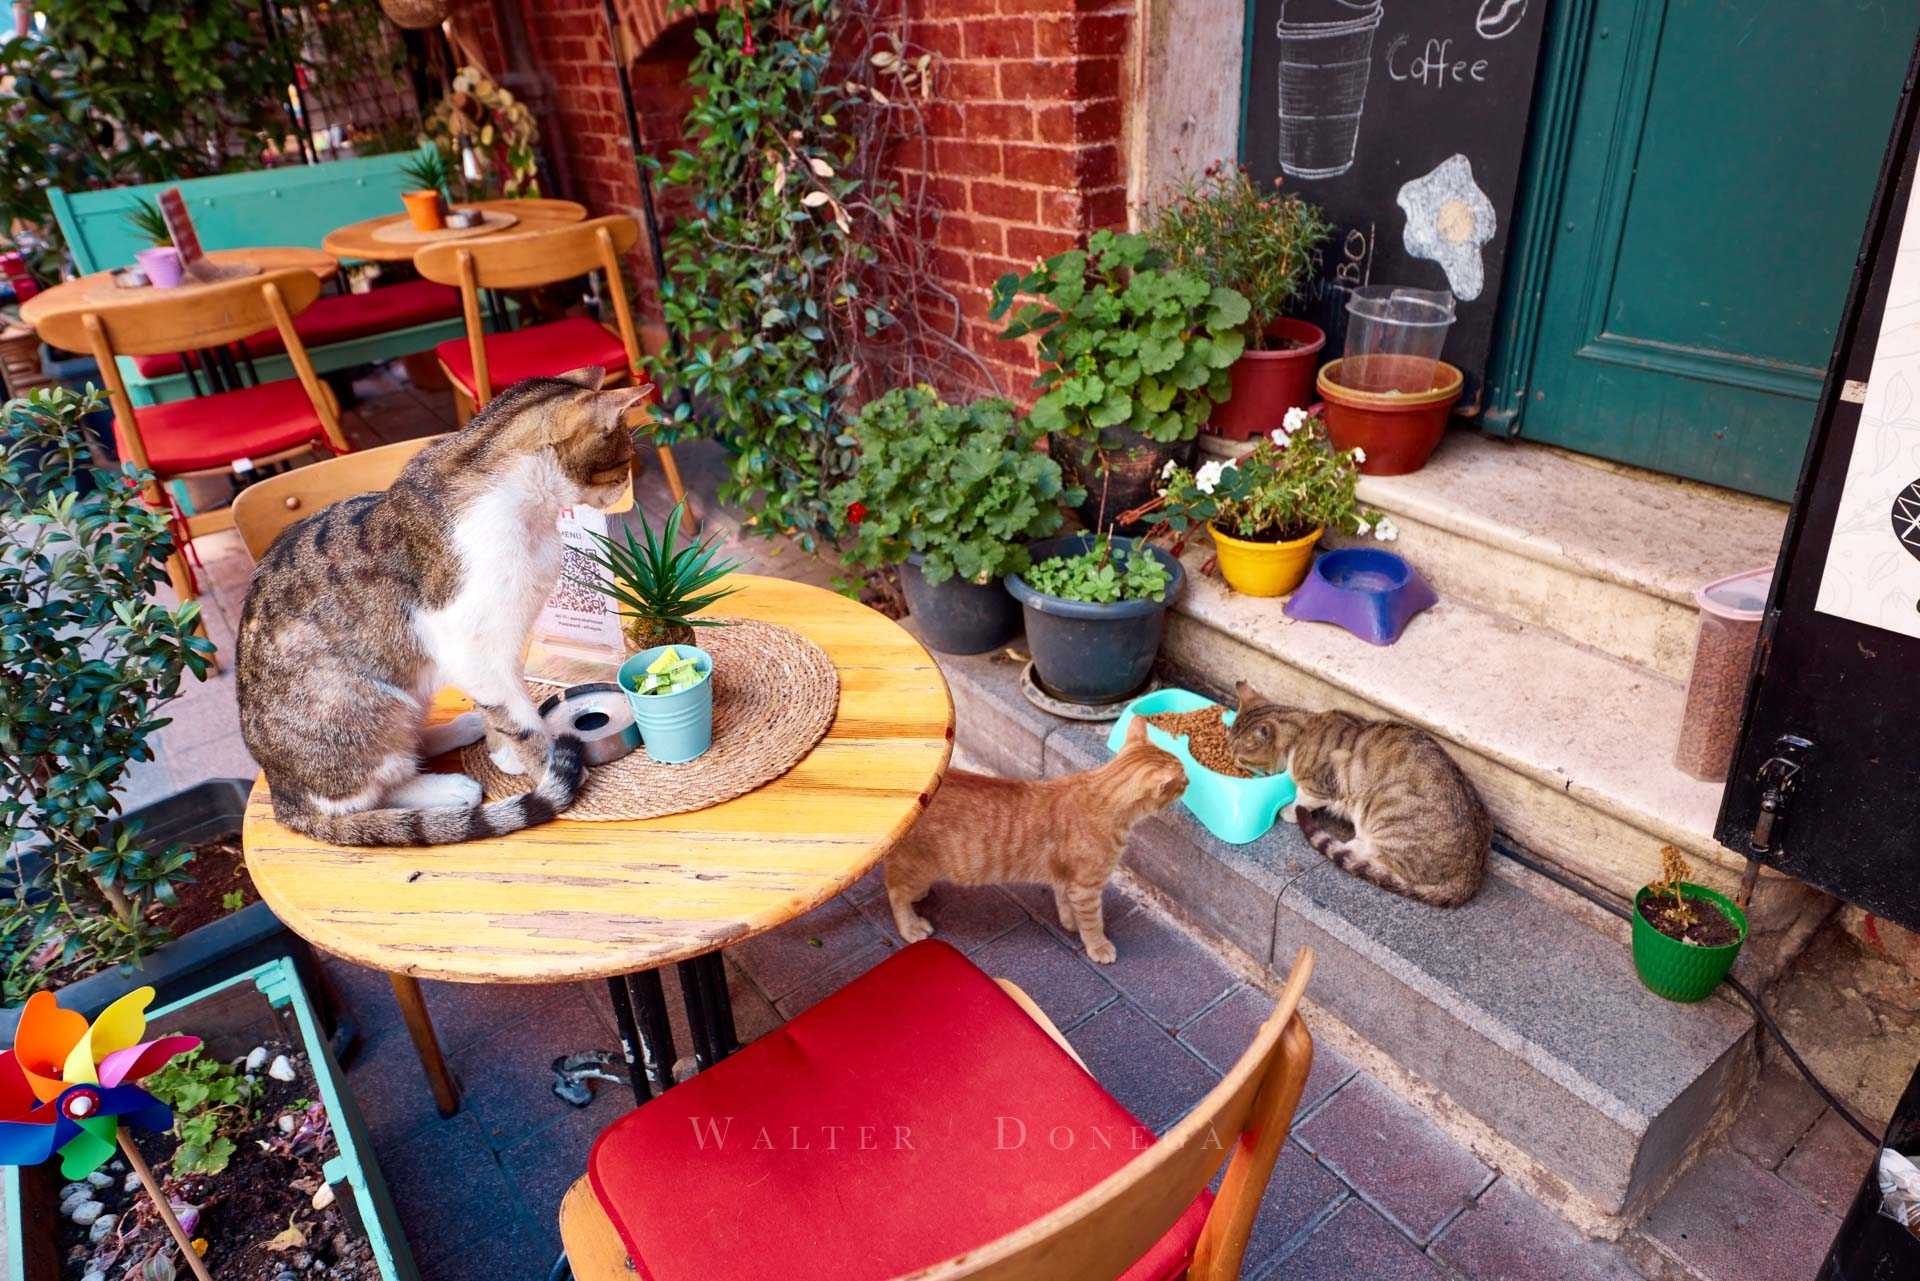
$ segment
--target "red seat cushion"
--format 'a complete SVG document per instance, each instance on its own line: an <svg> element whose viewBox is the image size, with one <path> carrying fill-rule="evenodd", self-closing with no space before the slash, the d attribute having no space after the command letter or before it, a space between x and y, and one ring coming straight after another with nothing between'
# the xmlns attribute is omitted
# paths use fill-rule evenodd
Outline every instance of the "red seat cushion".
<svg viewBox="0 0 1920 1281"><path fill-rule="evenodd" d="M458 289L428 281L409 281L365 293L321 296L305 311L294 318L294 329L306 346L312 348L461 316L461 303ZM168 353L131 358L142 375L152 378L179 372L183 366L178 354ZM277 331L271 329L248 337L242 346L255 357L277 354L284 349Z"/></svg>
<svg viewBox="0 0 1920 1281"><path fill-rule="evenodd" d="M299 380L288 379L239 390L134 409L151 469L161 476L224 466L239 458L260 458L303 443L324 440L323 426ZM121 458L132 458L123 424L116 417L114 434Z"/></svg>
<svg viewBox="0 0 1920 1281"><path fill-rule="evenodd" d="M548 377L586 366L598 364L614 374L628 370L627 353L621 338L595 321L580 316L571 318L485 337L491 388L495 392L528 377ZM440 343L434 350L452 378L471 396L475 394L471 348L467 338Z"/></svg>
<svg viewBox="0 0 1920 1281"><path fill-rule="evenodd" d="M927 940L904 950L737 1054L613 1123L596 1141L588 1162L592 1184L645 1281L726 1281L802 1277L854 1281L896 1277L997 1239L1073 1199L1152 1145L1154 1138L979 969L946 943ZM1168 1281L1187 1265L1212 1198L1204 1193L1124 1281Z"/></svg>

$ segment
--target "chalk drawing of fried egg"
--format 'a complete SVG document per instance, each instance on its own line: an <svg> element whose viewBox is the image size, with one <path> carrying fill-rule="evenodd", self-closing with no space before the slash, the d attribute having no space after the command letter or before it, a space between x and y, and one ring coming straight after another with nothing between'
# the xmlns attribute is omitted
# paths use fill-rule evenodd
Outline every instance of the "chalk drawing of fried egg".
<svg viewBox="0 0 1920 1281"><path fill-rule="evenodd" d="M1407 220L1402 239L1408 255L1436 262L1444 272L1453 293L1461 300L1476 300L1485 286L1481 247L1494 236L1497 224L1494 205L1474 181L1470 161L1462 154L1454 154L1425 175L1401 185L1396 199Z"/></svg>

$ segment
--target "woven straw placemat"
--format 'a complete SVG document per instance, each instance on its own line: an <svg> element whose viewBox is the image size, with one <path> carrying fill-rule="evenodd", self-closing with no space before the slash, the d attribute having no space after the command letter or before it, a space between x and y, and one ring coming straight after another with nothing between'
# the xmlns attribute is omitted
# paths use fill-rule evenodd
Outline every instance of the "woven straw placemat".
<svg viewBox="0 0 1920 1281"><path fill-rule="evenodd" d="M676 764L658 763L642 748L616 762L592 770L566 818L596 821L640 819L699 810L745 794L782 775L804 758L827 732L837 712L838 679L829 657L815 644L791 629L759 621L732 620L729 626L698 629L697 643L714 657L714 723L710 750L692 761ZM533 775L506 775L492 763L483 741L464 750L463 766L493 800L528 790L536 780ZM552 691L550 686L534 685L535 701Z"/></svg>
<svg viewBox="0 0 1920 1281"><path fill-rule="evenodd" d="M519 223L518 215L494 210L481 210L483 221L473 227L461 228L451 226L427 231L418 230L404 214L396 221L376 229L371 233L374 240L398 244L428 244L448 239L463 238L503 231Z"/></svg>

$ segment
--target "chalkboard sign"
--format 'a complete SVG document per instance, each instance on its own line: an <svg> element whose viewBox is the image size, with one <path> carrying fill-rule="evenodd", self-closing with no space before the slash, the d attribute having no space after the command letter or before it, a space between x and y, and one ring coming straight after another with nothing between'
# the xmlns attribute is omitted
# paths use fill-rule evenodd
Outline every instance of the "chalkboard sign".
<svg viewBox="0 0 1920 1281"><path fill-rule="evenodd" d="M1477 408L1481 372L1488 357L1548 0L1249 0L1248 62L1241 141L1242 160L1259 182L1282 178L1287 188L1322 206L1335 228L1303 312L1329 331L1328 355L1338 355L1344 340L1345 290L1365 283L1451 289L1457 300L1457 318L1444 355L1467 376L1462 410Z"/></svg>

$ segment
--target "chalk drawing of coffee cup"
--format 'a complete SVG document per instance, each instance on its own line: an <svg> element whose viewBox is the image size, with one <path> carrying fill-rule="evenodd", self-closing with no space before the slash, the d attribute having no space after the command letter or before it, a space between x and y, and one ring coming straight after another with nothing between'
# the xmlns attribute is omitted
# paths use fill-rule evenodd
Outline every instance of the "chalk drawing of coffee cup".
<svg viewBox="0 0 1920 1281"><path fill-rule="evenodd" d="M1279 161L1284 173L1305 179L1343 175L1353 165L1369 80L1373 40L1383 16L1380 0L1284 0L1277 24L1279 44Z"/></svg>

